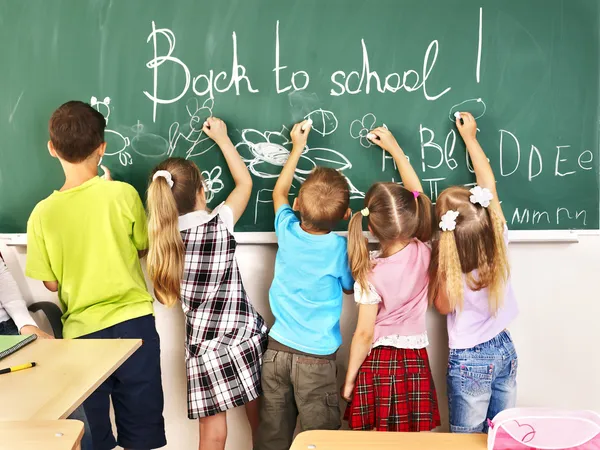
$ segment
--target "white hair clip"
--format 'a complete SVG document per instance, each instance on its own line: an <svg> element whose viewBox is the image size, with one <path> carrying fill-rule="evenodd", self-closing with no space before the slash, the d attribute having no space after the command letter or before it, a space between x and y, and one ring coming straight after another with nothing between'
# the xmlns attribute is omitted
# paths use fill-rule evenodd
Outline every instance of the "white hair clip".
<svg viewBox="0 0 600 450"><path fill-rule="evenodd" d="M158 170L153 176L153 181L160 177L164 178L167 182L170 188L173 188L174 183L172 177L172 176L169 171L163 170Z"/></svg>
<svg viewBox="0 0 600 450"><path fill-rule="evenodd" d="M488 188L483 188L479 186L476 186L469 190L472 195L470 197L470 202L474 204L480 204L481 206L486 208L489 207L490 203L493 198L493 194L491 192Z"/></svg>
<svg viewBox="0 0 600 450"><path fill-rule="evenodd" d="M442 231L454 231L456 227L456 220L459 215L459 211L448 210L441 218L439 226Z"/></svg>

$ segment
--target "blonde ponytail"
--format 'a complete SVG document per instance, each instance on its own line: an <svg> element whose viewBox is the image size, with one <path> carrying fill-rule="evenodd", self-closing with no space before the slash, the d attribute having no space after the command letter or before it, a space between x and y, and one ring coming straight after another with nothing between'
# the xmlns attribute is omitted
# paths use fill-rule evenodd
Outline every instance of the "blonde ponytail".
<svg viewBox="0 0 600 450"><path fill-rule="evenodd" d="M489 288L489 308L493 315L503 306L504 294L507 282L510 275L510 271L504 234L505 223L501 217L490 207L489 212L494 235L495 247L495 254L493 258L492 279Z"/></svg>
<svg viewBox="0 0 600 450"><path fill-rule="evenodd" d="M148 273L153 283L156 296L159 302L168 307L173 306L179 299L183 270L185 249L178 226L179 211L173 193L166 179L162 177L158 177L149 184L147 201L149 220L148 232L149 236Z"/></svg>
<svg viewBox="0 0 600 450"><path fill-rule="evenodd" d="M363 291L369 292L368 281L368 276L372 268L368 248L367 240L363 233L362 223L363 217L362 213L355 213L351 219L349 224L348 243L348 252L352 274L356 282L358 282Z"/></svg>
<svg viewBox="0 0 600 450"><path fill-rule="evenodd" d="M438 289L444 285L451 312L452 311L462 311L464 303L464 297L463 274L454 232L450 231L445 231L441 233L439 241L439 252L437 260L439 265L436 280Z"/></svg>

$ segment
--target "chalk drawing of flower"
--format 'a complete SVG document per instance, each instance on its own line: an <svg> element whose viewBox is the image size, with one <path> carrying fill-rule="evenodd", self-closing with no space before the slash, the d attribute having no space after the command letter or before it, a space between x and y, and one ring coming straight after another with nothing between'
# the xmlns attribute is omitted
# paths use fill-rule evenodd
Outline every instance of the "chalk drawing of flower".
<svg viewBox="0 0 600 450"><path fill-rule="evenodd" d="M357 119L352 122L350 126L350 134L352 138L359 140L361 145L365 148L369 148L373 145L371 141L367 138L368 133L374 128L376 121L376 117L373 113L368 113L361 118L363 119Z"/></svg>
<svg viewBox="0 0 600 450"><path fill-rule="evenodd" d="M220 166L216 166L210 171L203 171L202 176L204 180L206 200L207 203L210 203L214 198L215 194L219 193L224 187L224 183L221 179L222 172L222 168Z"/></svg>
<svg viewBox="0 0 600 450"><path fill-rule="evenodd" d="M292 147L292 143L289 138L289 131L285 126L279 131L267 131L263 132L252 129L245 129L241 131L242 141L235 146L248 166L249 170L254 176L265 179L278 177L289 156ZM295 179L302 182L317 165L334 168L341 171L352 168L351 162L342 154L334 150L326 148L311 148L307 146L302 154L294 175Z"/></svg>

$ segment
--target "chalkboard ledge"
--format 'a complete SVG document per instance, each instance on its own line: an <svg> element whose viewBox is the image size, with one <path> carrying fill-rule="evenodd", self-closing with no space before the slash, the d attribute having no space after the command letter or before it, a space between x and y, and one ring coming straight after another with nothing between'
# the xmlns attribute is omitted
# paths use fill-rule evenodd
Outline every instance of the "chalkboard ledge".
<svg viewBox="0 0 600 450"><path fill-rule="evenodd" d="M579 243L579 236L600 236L600 230L509 230L509 243ZM254 245L277 244L277 239L275 233L271 232L239 232L235 234L237 242L244 245ZM27 234L0 234L0 239L8 246L27 246ZM377 242L369 233L365 233L370 242ZM347 235L347 232L340 232L339 235Z"/></svg>

